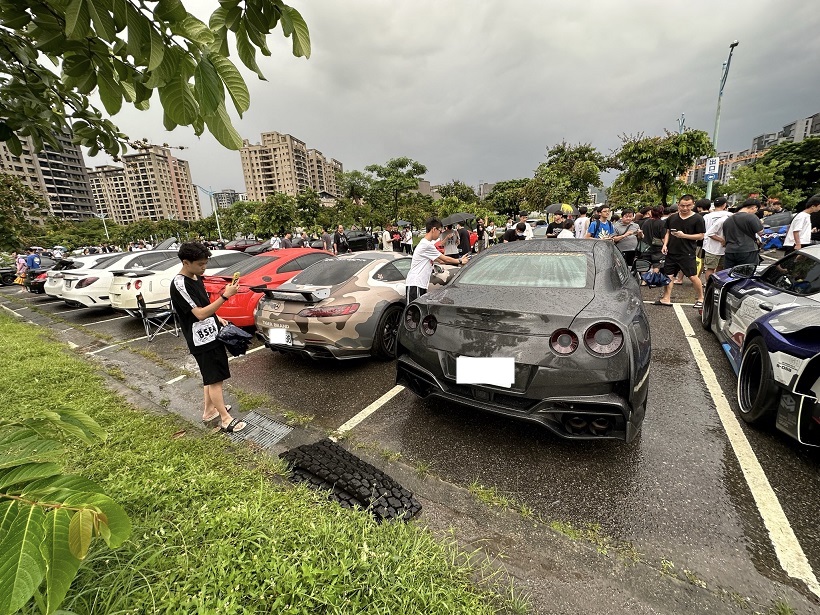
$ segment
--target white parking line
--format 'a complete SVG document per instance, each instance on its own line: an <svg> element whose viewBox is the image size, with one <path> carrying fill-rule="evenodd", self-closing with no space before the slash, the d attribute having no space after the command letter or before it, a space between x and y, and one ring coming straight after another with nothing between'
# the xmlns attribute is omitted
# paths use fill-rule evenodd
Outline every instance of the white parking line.
<svg viewBox="0 0 820 615"><path fill-rule="evenodd" d="M19 308L15 310L9 310L16 313L24 310L30 309L27 305L26 307Z"/></svg>
<svg viewBox="0 0 820 615"><path fill-rule="evenodd" d="M351 430L371 415L388 402L399 393L404 390L405 386L397 385L391 389L343 424L335 432L341 434ZM331 440L336 441L335 437L331 436Z"/></svg>
<svg viewBox="0 0 820 615"><path fill-rule="evenodd" d="M675 311L686 336L697 365L714 402L720 419L768 532L781 566L788 575L804 582L815 595L820 596L820 585L793 531L778 499L765 474L723 392L704 352L681 306L675 304Z"/></svg>
<svg viewBox="0 0 820 615"><path fill-rule="evenodd" d="M175 383L182 380L186 378L186 375L181 375L170 380L165 383L167 385Z"/></svg>
<svg viewBox="0 0 820 615"><path fill-rule="evenodd" d="M53 314L57 315L59 314L74 313L85 310L97 308L102 307L100 306L86 306L88 307L83 307L79 308L77 307L67 310L54 312Z"/></svg>
<svg viewBox="0 0 820 615"><path fill-rule="evenodd" d="M234 356L230 356L227 360L231 361L235 359L239 359L243 357L258 351L266 348L266 346L262 345L261 345L257 347L249 350L244 354L246 355Z"/></svg>
<svg viewBox="0 0 820 615"><path fill-rule="evenodd" d="M121 316L95 322L83 324L82 326L90 326L104 323L116 320L127 318L131 318L131 316L127 315L123 315L125 316Z"/></svg>
<svg viewBox="0 0 820 615"><path fill-rule="evenodd" d="M2 304L0 304L0 308L1 307L9 312L15 316L21 318L23 318L24 317L18 314L13 310Z"/></svg>
<svg viewBox="0 0 820 615"><path fill-rule="evenodd" d="M135 338L104 347L94 351L88 352L85 354L92 356L104 351L112 349L119 346L133 342L142 340L147 339L148 336L140 336L142 337ZM169 330L170 331L164 331L157 333L155 337L159 335L174 332Z"/></svg>

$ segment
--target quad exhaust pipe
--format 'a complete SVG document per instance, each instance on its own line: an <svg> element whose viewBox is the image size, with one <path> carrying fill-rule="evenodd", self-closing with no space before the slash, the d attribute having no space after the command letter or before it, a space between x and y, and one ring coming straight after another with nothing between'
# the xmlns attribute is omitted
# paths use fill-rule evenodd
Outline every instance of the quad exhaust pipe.
<svg viewBox="0 0 820 615"><path fill-rule="evenodd" d="M605 416L565 415L562 422L565 429L568 433L575 435L591 434L594 436L607 436L613 429L614 425L614 421L613 417Z"/></svg>

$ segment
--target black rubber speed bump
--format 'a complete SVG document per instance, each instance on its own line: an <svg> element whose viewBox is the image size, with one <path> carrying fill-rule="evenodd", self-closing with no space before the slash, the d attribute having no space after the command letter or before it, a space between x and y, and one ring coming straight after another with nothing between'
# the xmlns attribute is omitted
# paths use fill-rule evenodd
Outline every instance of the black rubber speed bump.
<svg viewBox="0 0 820 615"><path fill-rule="evenodd" d="M422 507L411 492L382 471L362 460L327 438L313 444L298 446L279 455L291 465L291 481L305 483L316 488L328 491L330 499L347 508L358 507L369 510L378 521L396 519L406 521L419 513Z"/></svg>

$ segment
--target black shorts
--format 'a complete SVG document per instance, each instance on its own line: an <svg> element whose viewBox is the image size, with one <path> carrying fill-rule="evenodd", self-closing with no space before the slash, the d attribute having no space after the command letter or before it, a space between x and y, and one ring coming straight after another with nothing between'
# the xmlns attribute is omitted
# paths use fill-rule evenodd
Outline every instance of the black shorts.
<svg viewBox="0 0 820 615"><path fill-rule="evenodd" d="M408 305L413 301L423 295L427 293L427 289L421 287L408 285L406 288L406 301Z"/></svg>
<svg viewBox="0 0 820 615"><path fill-rule="evenodd" d="M218 346L200 353L194 355L202 375L203 385L209 385L218 383L230 378L230 373L227 353L225 347L220 343Z"/></svg>
<svg viewBox="0 0 820 615"><path fill-rule="evenodd" d="M670 276L675 275L681 270L686 277L691 277L697 275L697 269L696 260L694 255L677 255L667 254L663 269L663 274Z"/></svg>

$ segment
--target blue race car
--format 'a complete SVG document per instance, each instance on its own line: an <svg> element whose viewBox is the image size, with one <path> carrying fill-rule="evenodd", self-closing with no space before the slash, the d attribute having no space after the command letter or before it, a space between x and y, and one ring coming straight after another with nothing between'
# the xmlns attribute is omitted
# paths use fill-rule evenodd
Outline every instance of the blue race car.
<svg viewBox="0 0 820 615"><path fill-rule="evenodd" d="M750 424L764 424L774 420L777 428L807 445L820 446L820 313L820 245L806 247L764 267L742 265L713 274L707 282L702 317L703 327L715 333L738 376L737 394L741 417Z"/></svg>

